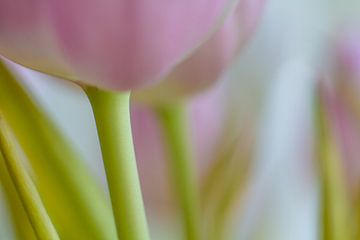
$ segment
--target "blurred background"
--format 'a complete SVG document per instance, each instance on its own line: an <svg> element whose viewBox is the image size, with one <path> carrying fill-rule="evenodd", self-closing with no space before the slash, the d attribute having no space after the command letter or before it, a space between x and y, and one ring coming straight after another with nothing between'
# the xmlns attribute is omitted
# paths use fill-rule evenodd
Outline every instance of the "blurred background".
<svg viewBox="0 0 360 240"><path fill-rule="evenodd" d="M347 26L360 26L360 2L356 0L269 0L265 13L255 35L227 73L222 76L223 80L207 92L202 93L191 100L190 119L192 130L194 151L197 158L200 186L214 170L217 157L227 151L233 152L225 165L226 176L239 176L235 189L225 188L232 179L221 178L215 191L208 193L204 207L212 208L212 201L221 201L227 210L227 230L231 239L258 240L318 240L321 230L321 180L318 173L317 134L314 94L319 89L319 82L323 82L325 94L334 92L333 80L322 80L334 77L332 56L336 55L337 47L335 41ZM89 103L79 88L72 84L21 68L19 72L28 88L33 92L78 149L93 172L105 186L105 180L99 145ZM134 103L132 114L135 144L147 212L150 222L153 239L177 239L177 220L168 184L162 144L157 132L157 123L144 106ZM360 174L359 154L352 150L353 158L343 161L350 196L357 191ZM12 239L13 234L5 202L0 199L0 239ZM358 136L350 137L349 144L356 150ZM353 125L348 124L350 135L355 133L357 125L353 120ZM225 196L229 191L234 194L224 199L218 196Z"/></svg>

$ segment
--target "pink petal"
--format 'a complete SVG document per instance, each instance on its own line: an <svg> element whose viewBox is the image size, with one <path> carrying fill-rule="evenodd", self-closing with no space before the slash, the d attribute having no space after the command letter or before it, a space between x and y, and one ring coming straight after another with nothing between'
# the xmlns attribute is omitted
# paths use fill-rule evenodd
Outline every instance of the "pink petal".
<svg viewBox="0 0 360 240"><path fill-rule="evenodd" d="M43 0L2 0L0 3L0 54L13 61L33 69L59 76L66 77L72 74L59 53L54 37L51 32L51 28L47 14L48 12Z"/></svg>
<svg viewBox="0 0 360 240"><path fill-rule="evenodd" d="M126 90L146 84L150 84L159 79L165 74L188 52L203 41L218 23L233 0L126 0L63 0L61 1L48 1L55 24L55 28L63 50L82 78L81 81L104 88L119 90Z"/></svg>

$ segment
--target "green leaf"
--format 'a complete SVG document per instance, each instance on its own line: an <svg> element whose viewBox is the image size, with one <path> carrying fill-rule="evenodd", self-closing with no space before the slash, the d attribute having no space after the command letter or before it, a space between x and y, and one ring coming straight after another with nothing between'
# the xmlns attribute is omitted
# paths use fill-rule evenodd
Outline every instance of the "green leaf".
<svg viewBox="0 0 360 240"><path fill-rule="evenodd" d="M34 171L35 182L45 205L62 239L77 240L85 239L104 240L111 240L116 239L116 232L111 209L99 184L91 174L71 144L59 130L53 122L40 107L16 80L12 74L8 71L4 64L0 63L0 111L14 133L17 140L24 151Z"/></svg>

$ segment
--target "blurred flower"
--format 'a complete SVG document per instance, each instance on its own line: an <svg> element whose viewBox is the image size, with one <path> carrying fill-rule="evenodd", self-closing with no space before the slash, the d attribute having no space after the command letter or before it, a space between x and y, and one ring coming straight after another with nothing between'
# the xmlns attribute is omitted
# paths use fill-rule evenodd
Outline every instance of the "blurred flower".
<svg viewBox="0 0 360 240"><path fill-rule="evenodd" d="M359 147L360 141L360 100L359 96L360 90L360 30L355 21L349 25L343 26L341 30L336 31L336 37L330 43L330 54L328 54L329 60L325 68L325 75L320 83L320 96L323 102L328 125L328 142L333 141L331 149L332 153L332 159L328 159L328 165L327 170L332 172L333 176L327 180L332 182L330 186L326 191L331 194L331 190L337 194L329 198L333 204L339 200L339 196L343 198L342 203L334 206L328 210L328 218L337 223L332 225L335 230L339 225L338 219L341 219L346 226L344 232L348 232L356 239L360 236L360 232L358 228L360 221L360 163L358 160L360 153ZM343 207L346 215L341 216L332 209L338 210ZM338 158L338 163L331 168L330 161ZM333 219L331 219L329 212L333 211ZM331 233L332 229L327 231Z"/></svg>
<svg viewBox="0 0 360 240"><path fill-rule="evenodd" d="M217 7L212 8L207 0L181 1L144 1L106 0L99 4L94 0L41 1L3 0L0 4L0 54L23 65L55 75L109 89L133 89L132 120L135 147L146 208L154 239L180 239L182 234L177 230L178 222L171 221L179 216L178 209L173 205L172 192L168 175L165 142L161 135L161 127L150 103L185 100L189 103L188 115L192 131L191 140L200 183L206 181L220 158L227 158L221 177L216 177L216 191L210 194L212 207L226 198L230 188L229 181L236 179L239 190L242 186L237 181L246 176L245 198L232 203L231 214L236 215L236 221L227 222L229 236L235 229L235 239L292 239L311 240L318 239L324 224L328 224L330 236L344 216L337 215L339 197L353 202L351 215L355 215L355 207L359 209L358 222L346 223L346 227L360 227L360 148L360 29L358 24L359 0L314 1L310 0L277 0L268 2L264 20L259 28L255 26L260 17L264 0L240 0L232 15L225 16L237 0L216 0ZM37 92L41 100L86 157L105 182L94 124L89 118L91 112L86 99L76 87L70 91L61 85L73 85L66 82L53 83L46 78L41 82L36 74L29 87ZM324 198L324 185L318 163L331 165L342 179L327 174L328 199ZM323 123L314 126L314 94L322 100ZM319 141L325 141L325 157L313 156L320 146ZM259 30L248 49L242 48L255 29ZM203 216L206 225L216 214ZM344 195L333 192L337 187L347 191ZM327 131L323 140L318 136L323 127ZM215 224L206 227L207 234L211 235ZM319 216L326 209L332 216ZM317 89L320 71L321 77L321 90ZM218 84L208 92L201 92L214 84ZM240 62L232 63L238 54ZM159 85L150 85L161 78ZM200 191L203 206L204 191ZM198 184L200 189L204 190L204 184ZM355 23L349 28L347 22ZM189 99L195 93L201 94ZM346 190L342 180L346 181Z"/></svg>
<svg viewBox="0 0 360 240"><path fill-rule="evenodd" d="M343 175L347 184L348 190L353 197L357 195L360 177L360 165L357 160L360 153L358 146L360 143L360 131L356 118L343 97L339 93L339 89L335 89L324 85L321 88L323 94L322 98L326 107L327 115L331 129L331 133L335 136L336 140L335 139L336 144L339 149L344 170Z"/></svg>
<svg viewBox="0 0 360 240"><path fill-rule="evenodd" d="M197 174L198 185L196 186L201 199L202 217L202 223L203 229L211 229L211 231L206 230L207 239L216 239L213 232L222 231L222 227L227 229L232 225L225 225L239 212L233 209L238 209L242 206L239 200L244 186L246 183L253 151L256 121L254 112L249 112L246 118L240 123L231 118L233 113L228 104L229 86L227 81L223 81L211 90L193 98L189 101L188 112L188 119L191 131L189 142L194 152L193 159ZM168 169L168 154L162 133L162 129L155 111L150 107L135 103L132 106L132 124L135 148L145 203L151 217L158 217L160 221L167 221L177 217L177 210L174 205L173 192Z"/></svg>
<svg viewBox="0 0 360 240"><path fill-rule="evenodd" d="M139 170L142 179L143 191L145 202L150 205L149 209L158 209L155 211L165 212L172 208L172 204L169 198L170 187L167 174L167 157L165 147L161 133L161 127L154 112L151 108L137 104L133 104L131 114L135 148ZM225 92L224 84L205 94L199 96L191 101L188 110L189 121L192 131L191 139L195 152L195 158L198 164L204 167L209 164L207 161L214 153L218 143L221 134L225 127L223 123L225 119L224 110Z"/></svg>
<svg viewBox="0 0 360 240"><path fill-rule="evenodd" d="M360 182L360 163L357 158L360 154L360 149L357 147L360 143L360 99L359 95L360 91L360 28L352 26L346 27L339 31L337 37L333 43L333 58L328 69L327 82L322 86L325 97L325 102L329 110L329 116L334 133L337 139L337 144L339 145L345 169L345 176L352 196L358 194L358 189Z"/></svg>
<svg viewBox="0 0 360 240"><path fill-rule="evenodd" d="M155 87L145 89L136 94L136 98L148 101L169 101L194 94L208 87L218 80L234 59L247 41L251 37L262 14L265 0L242 0L230 16L226 20L221 29L201 46L197 49L186 59L174 68L165 78L161 83L154 86Z"/></svg>
<svg viewBox="0 0 360 240"><path fill-rule="evenodd" d="M5 0L0 2L0 53L4 56L23 65L40 71L103 88L117 90L126 90L159 80L176 64L216 30L232 7L236 4L237 0L197 0L165 1L161 0L151 1L125 1L105 0L100 2L95 0L33 1L15 0Z"/></svg>

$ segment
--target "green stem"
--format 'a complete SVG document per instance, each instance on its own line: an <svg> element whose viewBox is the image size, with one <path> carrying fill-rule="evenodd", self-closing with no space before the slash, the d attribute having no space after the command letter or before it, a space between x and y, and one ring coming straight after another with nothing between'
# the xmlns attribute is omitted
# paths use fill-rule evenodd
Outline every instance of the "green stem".
<svg viewBox="0 0 360 240"><path fill-rule="evenodd" d="M17 154L14 144L10 140L11 136L4 121L0 115L0 150L6 167L20 199L24 207L28 217L36 235L39 240L58 240L59 237L44 207L36 188Z"/></svg>
<svg viewBox="0 0 360 240"><path fill-rule="evenodd" d="M88 170L69 141L64 136L54 123L42 109L33 100L30 96L0 61L0 111L4 118L15 135L30 162L36 176L36 184L43 201L50 216L58 230L59 234L62 239L75 239L113 240L117 238L115 227L110 206L106 201L104 193L95 179Z"/></svg>
<svg viewBox="0 0 360 240"><path fill-rule="evenodd" d="M140 183L138 175L134 150L132 137L130 116L129 103L130 93L116 93L105 91L90 87L85 89L89 98L93 111L97 127L108 183L119 238L129 240L145 240L150 239L146 219L142 198Z"/></svg>
<svg viewBox="0 0 360 240"><path fill-rule="evenodd" d="M186 110L182 104L177 105L172 105L164 106L157 109L157 115L162 125L166 144L167 142L169 153L169 163L171 174L173 178L174 189L182 211L183 224L186 240L196 240L200 239L199 216L199 205L197 193L197 186L196 175L194 169L195 162L192 156L189 139L188 138L188 125L186 115Z"/></svg>
<svg viewBox="0 0 360 240"><path fill-rule="evenodd" d="M316 123L318 147L318 153L320 173L322 217L322 240L347 240L351 239L349 219L349 205L347 197L343 170L341 158L338 147L331 132L326 110L322 101L321 97L318 97L316 104Z"/></svg>

